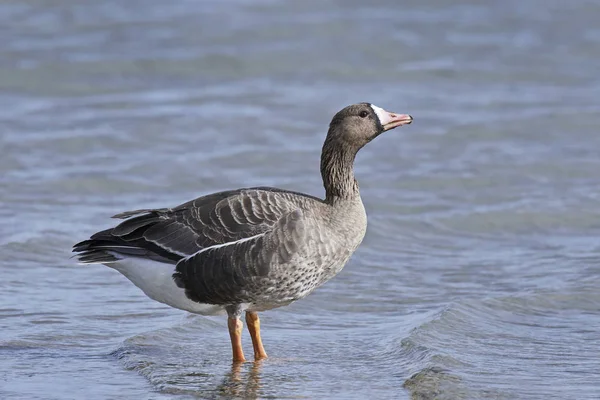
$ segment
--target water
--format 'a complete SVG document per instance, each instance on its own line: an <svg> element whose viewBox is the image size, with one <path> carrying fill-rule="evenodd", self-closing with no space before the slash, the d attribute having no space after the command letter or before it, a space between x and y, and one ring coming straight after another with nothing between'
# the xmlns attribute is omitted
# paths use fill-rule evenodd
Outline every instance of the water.
<svg viewBox="0 0 600 400"><path fill-rule="evenodd" d="M226 398L596 399L600 397L600 191L600 118L599 107L600 5L597 1L517 0L487 4L477 1L302 1L116 1L50 0L30 2L7 1L0 3L0 147L0 397L9 399ZM369 218L368 237L343 272L311 296L291 306L262 314L264 340L270 359L232 369L225 319L194 316L154 303L115 271L101 266L78 266L70 258L70 245L111 224L110 215L135 208L173 206L205 193L244 186L271 185L322 195L317 160L327 124L338 108L365 100L394 111L413 114L415 124L381 136L359 154L356 168Z"/></svg>

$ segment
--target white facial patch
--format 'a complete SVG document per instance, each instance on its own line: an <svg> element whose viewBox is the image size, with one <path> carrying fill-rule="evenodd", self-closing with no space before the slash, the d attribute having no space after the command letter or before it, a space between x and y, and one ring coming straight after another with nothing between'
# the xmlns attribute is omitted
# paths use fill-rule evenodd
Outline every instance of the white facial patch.
<svg viewBox="0 0 600 400"><path fill-rule="evenodd" d="M391 121L391 117L389 113L383 109L372 104L371 103L371 108L373 109L377 116L382 126L383 126L390 122Z"/></svg>

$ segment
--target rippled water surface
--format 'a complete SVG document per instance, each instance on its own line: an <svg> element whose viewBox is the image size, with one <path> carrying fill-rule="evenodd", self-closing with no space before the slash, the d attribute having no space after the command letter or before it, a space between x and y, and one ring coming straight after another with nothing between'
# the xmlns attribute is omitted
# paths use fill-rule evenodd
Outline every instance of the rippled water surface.
<svg viewBox="0 0 600 400"><path fill-rule="evenodd" d="M405 1L157 1L10 0L0 3L0 397L8 399L209 398L480 399L596 399L600 397L600 81L597 68L600 55L600 5L597 1L513 0L502 2L421 0ZM331 115L343 106L364 100L415 117L415 124L381 136L358 155L356 171L369 217L367 238L342 273L308 298L262 315L263 337L271 359L232 368L225 318L193 316L149 300L121 275L103 266L78 266L70 257L70 245L111 224L109 216L128 209L173 206L205 193L244 186L269 185L323 195L318 166L320 149Z"/></svg>

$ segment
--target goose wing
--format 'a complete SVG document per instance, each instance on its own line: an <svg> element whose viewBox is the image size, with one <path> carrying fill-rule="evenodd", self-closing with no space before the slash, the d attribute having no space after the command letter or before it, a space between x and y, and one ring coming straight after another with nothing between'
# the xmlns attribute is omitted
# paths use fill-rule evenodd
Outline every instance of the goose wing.
<svg viewBox="0 0 600 400"><path fill-rule="evenodd" d="M151 209L143 209L121 213L113 217L125 220L113 228L96 233L89 239L76 244L74 248L81 263L109 263L128 256L141 257L175 264L181 260L211 247L233 243L227 252L250 244L243 241L251 239L261 241L261 235L271 230L283 217L312 202L321 202L320 199L299 193L271 188L259 187L220 192L201 197L173 208ZM199 258L205 257L215 252L212 250Z"/></svg>
<svg viewBox="0 0 600 400"><path fill-rule="evenodd" d="M188 298L199 303L218 304L237 304L254 300L251 293L257 289L261 292L269 286L267 277L271 269L287 263L303 243L307 243L306 238L307 227L309 221L304 218L304 213L299 209L284 214L269 230L244 239L205 248L179 261L176 266L176 271L173 276L175 282L179 287L184 289Z"/></svg>

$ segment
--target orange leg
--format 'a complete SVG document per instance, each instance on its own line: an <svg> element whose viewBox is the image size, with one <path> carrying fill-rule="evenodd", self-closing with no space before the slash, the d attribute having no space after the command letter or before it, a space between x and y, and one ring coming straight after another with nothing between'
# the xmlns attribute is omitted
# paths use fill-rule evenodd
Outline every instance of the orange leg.
<svg viewBox="0 0 600 400"><path fill-rule="evenodd" d="M231 342L232 346L233 360L235 362L242 362L246 361L243 351L241 337L242 336L243 324L239 318L235 317L228 317L228 325Z"/></svg>
<svg viewBox="0 0 600 400"><path fill-rule="evenodd" d="M267 358L267 355L263 346L260 334L260 321L257 312L250 312L246 311L246 321L251 337L253 345L255 360L259 360Z"/></svg>

